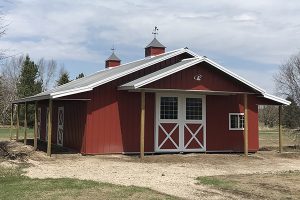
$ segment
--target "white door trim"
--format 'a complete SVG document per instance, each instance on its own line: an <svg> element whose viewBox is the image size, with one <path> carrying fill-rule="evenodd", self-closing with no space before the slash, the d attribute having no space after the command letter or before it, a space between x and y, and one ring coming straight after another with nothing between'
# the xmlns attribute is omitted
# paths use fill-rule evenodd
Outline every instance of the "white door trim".
<svg viewBox="0 0 300 200"><path fill-rule="evenodd" d="M155 152L201 152L206 151L206 95L200 95L184 93L156 93L155 102L155 118L154 149ZM178 97L178 119L160 119L160 97ZM202 98L202 120L186 120L186 98ZM175 145L173 139L171 141L178 149L160 149L166 140L170 139L171 135L178 126L179 128L179 145ZM162 123L168 123L177 124L170 133L166 133L165 129L160 125ZM203 148L199 149L187 149L188 145L194 138L197 142ZM164 140L159 146L158 141L159 128L168 136ZM184 136L184 130L185 126L189 132L192 136L188 142L185 146ZM190 124L189 123L193 124L197 123L201 124L199 128L193 133L186 124ZM203 130L203 145L196 137L196 136L202 128Z"/></svg>
<svg viewBox="0 0 300 200"><path fill-rule="evenodd" d="M63 142L64 130L64 107L58 107L57 118L57 145L62 146L63 146ZM60 138L60 133L61 134L62 134L60 139L59 136ZM59 115L62 114L62 116Z"/></svg>

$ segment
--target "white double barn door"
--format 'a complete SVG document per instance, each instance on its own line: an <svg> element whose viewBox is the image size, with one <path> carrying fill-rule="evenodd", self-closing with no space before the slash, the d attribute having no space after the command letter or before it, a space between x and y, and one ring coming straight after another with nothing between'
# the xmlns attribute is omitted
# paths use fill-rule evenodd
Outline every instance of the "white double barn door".
<svg viewBox="0 0 300 200"><path fill-rule="evenodd" d="M206 150L206 123L205 119L206 109L205 111L206 103L205 95L170 94L166 94L156 93L156 114L155 137L155 152L200 152Z"/></svg>

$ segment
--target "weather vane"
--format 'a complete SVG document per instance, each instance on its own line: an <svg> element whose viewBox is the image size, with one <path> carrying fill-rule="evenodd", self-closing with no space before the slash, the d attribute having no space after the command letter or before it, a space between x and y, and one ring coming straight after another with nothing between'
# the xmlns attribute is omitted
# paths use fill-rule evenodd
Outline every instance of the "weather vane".
<svg viewBox="0 0 300 200"><path fill-rule="evenodd" d="M114 43L111 49L113 53L115 50Z"/></svg>
<svg viewBox="0 0 300 200"><path fill-rule="evenodd" d="M152 33L154 36L155 39L157 34L158 36L158 30L159 30L157 26L156 25Z"/></svg>

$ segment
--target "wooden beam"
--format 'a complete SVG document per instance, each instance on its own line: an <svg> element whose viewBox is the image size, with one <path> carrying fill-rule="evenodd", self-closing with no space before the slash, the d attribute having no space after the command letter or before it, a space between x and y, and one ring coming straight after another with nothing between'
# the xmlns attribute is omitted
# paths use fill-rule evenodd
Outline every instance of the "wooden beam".
<svg viewBox="0 0 300 200"><path fill-rule="evenodd" d="M19 139L19 133L20 125L19 118L20 110L20 106L21 105L17 104L17 114L16 118L17 122L16 135L16 141L20 140Z"/></svg>
<svg viewBox="0 0 300 200"><path fill-rule="evenodd" d="M52 128L52 109L53 103L52 99L49 99L49 112L47 113L48 115L48 132L47 137L48 135L47 141L48 139L47 144L47 155L50 156L51 156L51 144Z"/></svg>
<svg viewBox="0 0 300 200"><path fill-rule="evenodd" d="M28 105L25 101L25 105L24 118L24 143L26 146L27 142L27 115Z"/></svg>
<svg viewBox="0 0 300 200"><path fill-rule="evenodd" d="M279 105L279 114L278 112L279 116L279 127L278 125L279 131L278 129L279 133L279 153L282 153L283 149L282 142L282 105Z"/></svg>
<svg viewBox="0 0 300 200"><path fill-rule="evenodd" d="M11 120L10 127L10 140L12 140L13 125L13 116L14 108L14 104L12 104L11 111L10 122Z"/></svg>
<svg viewBox="0 0 300 200"><path fill-rule="evenodd" d="M244 136L244 155L247 156L248 156L248 95L246 94L244 94L244 132L243 130L244 134L243 134Z"/></svg>
<svg viewBox="0 0 300 200"><path fill-rule="evenodd" d="M141 119L140 124L141 128L140 126L140 158L143 159L144 157L144 141L145 125L145 91L141 91L141 111L140 116L141 114L140 119Z"/></svg>
<svg viewBox="0 0 300 200"><path fill-rule="evenodd" d="M37 100L35 103L35 113L34 117L35 115L34 120L35 120L34 127L34 150L38 149L37 148L37 133L38 129L37 116L38 109L37 106Z"/></svg>

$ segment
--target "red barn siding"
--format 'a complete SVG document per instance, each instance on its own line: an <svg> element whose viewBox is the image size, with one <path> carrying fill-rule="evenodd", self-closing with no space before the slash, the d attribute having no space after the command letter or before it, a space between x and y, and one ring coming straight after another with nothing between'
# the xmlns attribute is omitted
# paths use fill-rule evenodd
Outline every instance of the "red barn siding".
<svg viewBox="0 0 300 200"><path fill-rule="evenodd" d="M162 79L144 86L144 88L170 89L193 90L203 90L222 91L243 92L247 91L249 92L253 92L253 89L245 85L234 79L228 75L212 66L206 63L199 63L199 64L173 74ZM193 78L197 75L202 75L201 81L198 81Z"/></svg>
<svg viewBox="0 0 300 200"><path fill-rule="evenodd" d="M87 116L93 123L88 124L86 143L86 154L109 153L132 152L139 152L140 124L140 93L129 92L125 91L118 91L115 93L109 90L112 88L108 85L105 87L101 87L96 90L93 98L97 103L92 104L93 109L91 116ZM150 94L146 93L146 123L145 142L145 151L151 152L153 151L154 135L154 126L153 128L154 120L154 94ZM106 93L105 98L102 98L101 93Z"/></svg>
<svg viewBox="0 0 300 200"><path fill-rule="evenodd" d="M243 99L243 95L233 95L231 96L207 96L207 116L206 121L207 125L206 130L206 135L207 151L229 151L242 152L244 147L243 140L243 130L229 130L229 113L244 113ZM258 109L255 103L256 97L249 95L248 105L249 109L248 111L249 125L249 151L258 151Z"/></svg>
<svg viewBox="0 0 300 200"><path fill-rule="evenodd" d="M168 66L176 63L185 58L191 57L187 54L183 54L138 71L104 85L99 86L89 93L91 100L88 104L88 121L86 129L85 153L90 154L114 153L127 152L139 152L140 118L140 94L138 93L117 90L118 86ZM145 138L147 141L145 144L145 151L153 151L154 135L154 107L155 101L154 94L147 94L146 97L146 126L147 130L145 134Z"/></svg>

